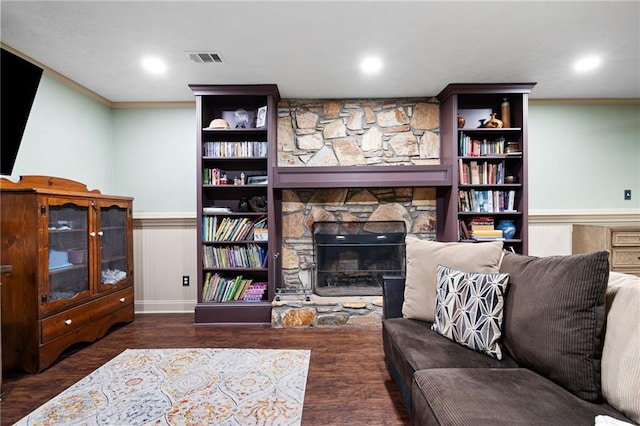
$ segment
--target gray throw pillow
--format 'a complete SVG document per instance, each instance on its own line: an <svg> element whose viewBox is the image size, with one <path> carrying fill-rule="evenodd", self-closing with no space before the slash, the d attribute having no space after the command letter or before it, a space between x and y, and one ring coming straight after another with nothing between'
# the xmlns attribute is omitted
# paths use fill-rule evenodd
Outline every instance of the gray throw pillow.
<svg viewBox="0 0 640 426"><path fill-rule="evenodd" d="M503 329L503 342L506 349L519 365L529 368L550 379L581 398L590 401L601 400L601 358L604 334L605 298L609 271L607 251L567 256L536 257L507 253L501 262L500 272L510 274L509 288L505 303Z"/></svg>
<svg viewBox="0 0 640 426"><path fill-rule="evenodd" d="M437 268L438 286L436 299L435 318L431 329L453 341L501 360L502 356L502 349L499 341L501 337L503 318L504 296L509 278L507 274L466 273L438 264Z"/></svg>

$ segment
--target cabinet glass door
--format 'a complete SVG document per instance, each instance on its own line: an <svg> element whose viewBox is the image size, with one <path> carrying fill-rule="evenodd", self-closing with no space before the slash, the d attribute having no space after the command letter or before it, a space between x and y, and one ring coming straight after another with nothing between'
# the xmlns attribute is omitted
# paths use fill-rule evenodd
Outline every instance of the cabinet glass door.
<svg viewBox="0 0 640 426"><path fill-rule="evenodd" d="M127 224L128 212L127 205L112 204L100 206L100 214L98 235L100 236L100 282L99 289L102 291L130 282L129 271L129 260L131 248L127 244Z"/></svg>
<svg viewBox="0 0 640 426"><path fill-rule="evenodd" d="M89 203L80 200L71 202L58 199L49 201L47 220L47 239L48 255L47 276L48 288L43 289L42 301L50 308L90 295L89 240Z"/></svg>

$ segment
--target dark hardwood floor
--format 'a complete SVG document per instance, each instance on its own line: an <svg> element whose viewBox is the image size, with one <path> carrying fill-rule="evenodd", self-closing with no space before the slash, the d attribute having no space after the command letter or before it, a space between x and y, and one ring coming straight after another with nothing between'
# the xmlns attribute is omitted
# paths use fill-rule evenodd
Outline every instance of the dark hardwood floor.
<svg viewBox="0 0 640 426"><path fill-rule="evenodd" d="M280 329L252 326L240 327L194 326L192 314L146 314L137 316L133 323L115 328L105 337L89 345L85 345L67 353L54 365L40 374L21 374L5 376L2 384L4 396L0 406L1 425L11 425L127 348L166 348L189 347L290 349L310 349L311 353L303 413L302 425L408 425L408 418L397 389L384 364L381 331L379 327L295 328Z"/></svg>

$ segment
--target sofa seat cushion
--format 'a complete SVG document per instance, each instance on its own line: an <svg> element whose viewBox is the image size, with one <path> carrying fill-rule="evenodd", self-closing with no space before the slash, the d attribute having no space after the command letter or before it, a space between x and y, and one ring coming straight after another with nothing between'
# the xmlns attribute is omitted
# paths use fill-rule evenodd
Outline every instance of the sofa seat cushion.
<svg viewBox="0 0 640 426"><path fill-rule="evenodd" d="M606 415L628 422L629 420L608 405L588 402L576 396L560 386L528 369L520 368L499 369L489 368L467 369L435 369L418 371L414 376L412 392L412 421L414 425L536 425L594 425L596 415Z"/></svg>
<svg viewBox="0 0 640 426"><path fill-rule="evenodd" d="M383 344L386 361L395 371L397 383L403 396L407 396L410 392L414 373L419 370L433 368L504 368L517 366L509 356L505 355L501 361L484 353L476 351L452 341L430 329L432 323L402 318L391 318L383 321Z"/></svg>

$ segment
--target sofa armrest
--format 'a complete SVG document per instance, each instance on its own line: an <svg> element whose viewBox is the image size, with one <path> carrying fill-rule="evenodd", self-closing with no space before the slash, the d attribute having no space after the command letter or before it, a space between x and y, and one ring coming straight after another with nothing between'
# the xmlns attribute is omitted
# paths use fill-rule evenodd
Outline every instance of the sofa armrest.
<svg viewBox="0 0 640 426"><path fill-rule="evenodd" d="M404 300L405 276L383 276L383 319L402 317L402 308Z"/></svg>

